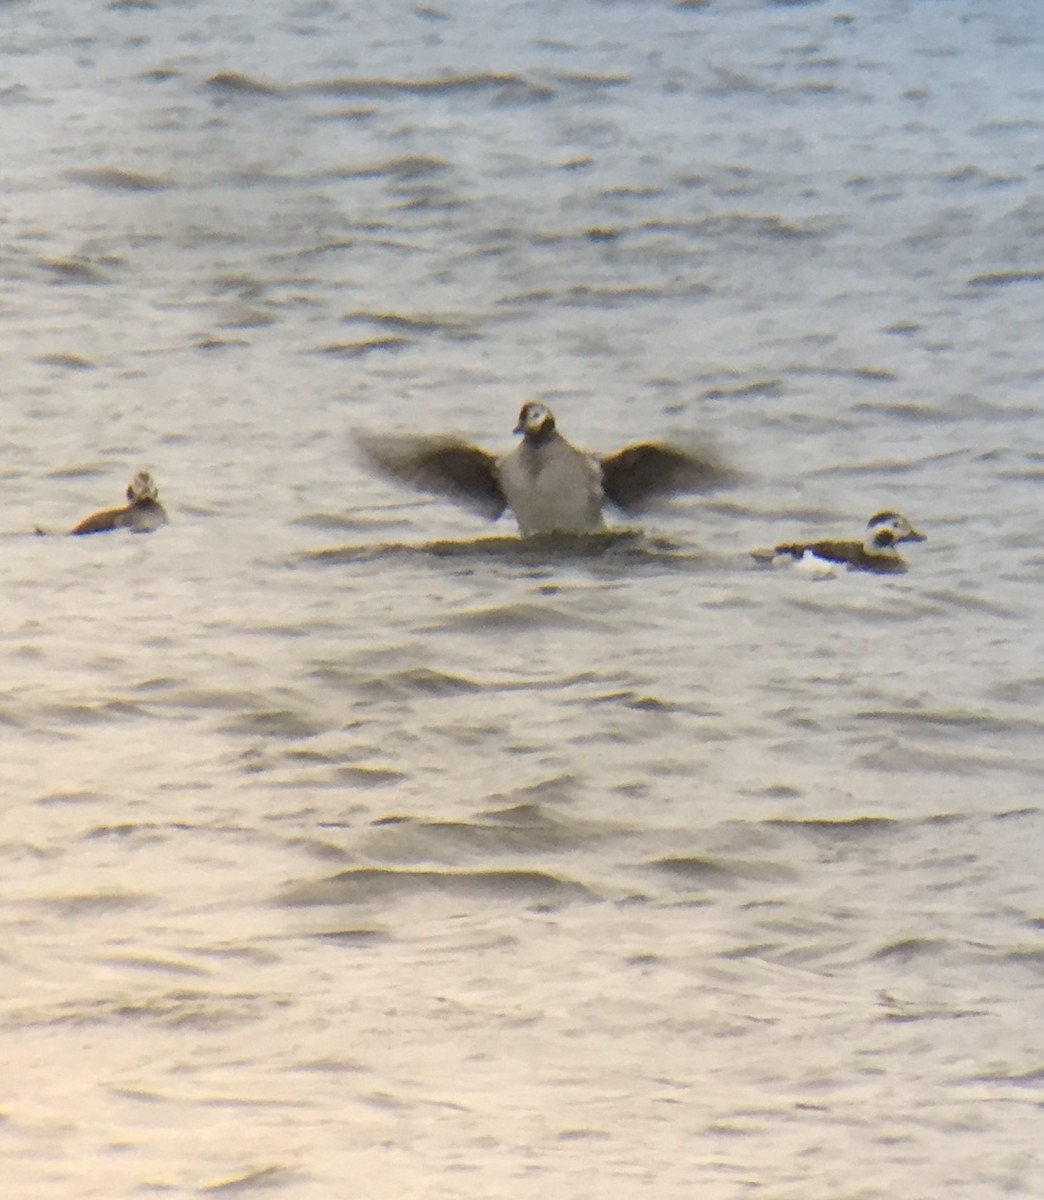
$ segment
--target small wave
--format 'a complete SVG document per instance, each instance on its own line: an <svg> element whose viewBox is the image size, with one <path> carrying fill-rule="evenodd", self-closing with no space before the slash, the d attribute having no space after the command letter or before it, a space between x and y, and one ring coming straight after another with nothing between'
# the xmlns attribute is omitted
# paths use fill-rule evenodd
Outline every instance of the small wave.
<svg viewBox="0 0 1044 1200"><path fill-rule="evenodd" d="M376 352L398 352L415 344L413 339L401 336L388 335L388 336L365 339L353 342L340 342L328 343L316 348L318 353L340 358L353 359L361 358Z"/></svg>
<svg viewBox="0 0 1044 1200"><path fill-rule="evenodd" d="M205 85L210 90L226 94L242 96L275 97L284 95L283 90L274 84L237 72L219 72L208 78Z"/></svg>
<svg viewBox="0 0 1044 1200"><path fill-rule="evenodd" d="M923 469L927 466L961 459L965 456L963 451L931 453L917 458L873 460L869 462L851 463L841 463L826 467L814 469L806 473L806 478L814 478L830 476L851 477L859 477L871 475L899 475L912 473Z"/></svg>
<svg viewBox="0 0 1044 1200"><path fill-rule="evenodd" d="M864 414L910 424L921 424L936 423L949 424L960 419L959 415L940 405L911 402L873 403L862 402L852 406L851 411L855 413Z"/></svg>
<svg viewBox="0 0 1044 1200"><path fill-rule="evenodd" d="M1007 271L987 272L970 277L969 285L973 287L999 287L1022 283L1035 283L1044 282L1044 270L1021 271L1016 269Z"/></svg>
<svg viewBox="0 0 1044 1200"><path fill-rule="evenodd" d="M933 711L885 710L887 709L861 711L856 714L857 719L870 722L878 722L903 729L927 728L940 730L951 729L963 734L972 733L992 734L1027 733L1038 738L1044 731L1044 722L1022 718L996 717L985 713L939 710Z"/></svg>
<svg viewBox="0 0 1044 1200"><path fill-rule="evenodd" d="M65 918L102 913L115 912L144 907L154 903L155 898L142 893L117 891L78 894L43 898L37 904L60 914Z"/></svg>
<svg viewBox="0 0 1044 1200"><path fill-rule="evenodd" d="M109 282L109 278L100 267L86 259L74 258L40 260L40 266L52 274L58 283L73 284L104 284ZM34 361L47 365L56 365L81 369L93 367L94 363L74 355L56 353L37 357Z"/></svg>
<svg viewBox="0 0 1044 1200"><path fill-rule="evenodd" d="M186 831L194 828L186 823L174 822L165 825L154 822L125 822L118 824L106 824L95 826L83 834L85 841L104 838L117 838L121 839L138 838L154 841L166 840L172 830Z"/></svg>
<svg viewBox="0 0 1044 1200"><path fill-rule="evenodd" d="M1024 1072L994 1072L967 1077L969 1082L999 1084L1038 1089L1044 1084L1044 1065Z"/></svg>
<svg viewBox="0 0 1044 1200"><path fill-rule="evenodd" d="M240 1193L251 1194L260 1189L282 1189L299 1186L312 1180L301 1172L278 1165L270 1165L211 1184L202 1185L198 1189L198 1194L206 1196L232 1196ZM235 1102L239 1105L246 1104L245 1100L241 1099ZM282 1105L286 1101L278 1101Z"/></svg>
<svg viewBox="0 0 1044 1200"><path fill-rule="evenodd" d="M261 736L268 738L303 739L316 736L325 731L325 727L299 714L284 709L282 710L265 710L246 713L222 727L223 732L254 737Z"/></svg>
<svg viewBox="0 0 1044 1200"><path fill-rule="evenodd" d="M722 67L714 67L710 80L700 88L706 96L721 97L725 96L744 97L753 95L774 94L779 89L754 75Z"/></svg>
<svg viewBox="0 0 1044 1200"><path fill-rule="evenodd" d="M317 512L304 514L292 520L290 525L332 532L349 532L356 533L373 531L401 525L401 520L393 518L347 516L340 513ZM330 553L322 550L319 555Z"/></svg>
<svg viewBox="0 0 1044 1200"><path fill-rule="evenodd" d="M155 698L155 702L166 707L197 709L205 711L229 711L256 710L259 702L258 692L216 688L212 689L187 687L175 680L157 679L141 683L134 690L150 698Z"/></svg>
<svg viewBox="0 0 1044 1200"><path fill-rule="evenodd" d="M886 994L883 998L890 1008L878 1020L889 1023L904 1024L943 1020L947 1021L965 1019L970 1017L981 1018L988 1014L982 1009L961 1008L937 1004L926 1006L920 1004L915 1007L908 1004L901 1004Z"/></svg>
<svg viewBox="0 0 1044 1200"><path fill-rule="evenodd" d="M315 932L310 935L313 939L335 944L340 946L363 947L380 944L391 940L391 935L384 929L368 928L349 928Z"/></svg>
<svg viewBox="0 0 1044 1200"><path fill-rule="evenodd" d="M517 102L550 100L556 93L551 85L536 83L515 74L477 73L473 74L451 74L435 79L409 79L346 77L315 81L295 86L294 90L300 93L342 97L355 96L378 97L403 95L412 96L437 96L491 92L500 100L511 100Z"/></svg>
<svg viewBox="0 0 1044 1200"><path fill-rule="evenodd" d="M384 162L344 168L323 177L338 180L363 179L387 177L401 181L409 181L431 177L449 170L449 164L446 160L432 156L416 155L409 155L388 160Z"/></svg>
<svg viewBox="0 0 1044 1200"><path fill-rule="evenodd" d="M844 518L844 514L829 508L804 506L799 504L764 507L756 504L723 499L710 501L705 506L708 510L730 518L750 519L777 524L784 522L829 526L834 526Z"/></svg>
<svg viewBox="0 0 1044 1200"><path fill-rule="evenodd" d="M581 71L579 72L555 72L553 78L558 82L566 86L576 88L583 91L600 90L623 87L631 83L631 76L624 74L599 74Z"/></svg>
<svg viewBox="0 0 1044 1200"><path fill-rule="evenodd" d="M101 793L82 791L64 791L50 793L37 799L33 802L39 806L55 806L62 807L67 806L90 805L107 802L109 797Z"/></svg>
<svg viewBox="0 0 1044 1200"><path fill-rule="evenodd" d="M654 860L647 865L652 869L686 884L710 888L729 888L750 880L773 881L789 881L798 877L793 869L777 863L743 861L701 856L670 856Z"/></svg>
<svg viewBox="0 0 1044 1200"><path fill-rule="evenodd" d="M211 969L186 962L144 955L127 954L118 956L103 956L94 960L97 964L120 970L131 969L153 973L195 977L208 977L215 973Z"/></svg>
<svg viewBox="0 0 1044 1200"><path fill-rule="evenodd" d="M783 783L773 783L758 789L752 794L768 799L792 800L801 798L803 794L801 790L791 785Z"/></svg>
<svg viewBox="0 0 1044 1200"><path fill-rule="evenodd" d="M53 469L44 475L44 479L81 479L105 476L109 474L110 469L106 464L91 463Z"/></svg>
<svg viewBox="0 0 1044 1200"><path fill-rule="evenodd" d="M993 696L1002 701L1021 704L1044 704L1044 676L1030 676L1025 678L1013 680L1002 684L995 685L990 691Z"/></svg>
<svg viewBox="0 0 1044 1200"><path fill-rule="evenodd" d="M591 676L586 673L537 679L476 679L427 667L412 666L400 669L349 669L324 663L311 671L311 677L330 688L372 701L381 700L400 700L419 695L441 697L519 692L541 692L566 688L590 681Z"/></svg>
<svg viewBox="0 0 1044 1200"><path fill-rule="evenodd" d="M835 231L833 226L819 222L809 222L803 225L790 222L778 216L752 213L721 213L684 221L672 221L654 220L643 223L641 229L650 232L662 232L687 235L712 236L718 239L736 233L753 236L760 242L764 240L788 241L818 239L829 236Z"/></svg>
<svg viewBox="0 0 1044 1200"><path fill-rule="evenodd" d="M148 69L140 73L139 78L148 82L157 83L161 83L180 78L182 72L175 68L168 66Z"/></svg>
<svg viewBox="0 0 1044 1200"><path fill-rule="evenodd" d="M788 375L834 378L886 383L897 382L899 377L893 372L886 368L856 365L851 367L825 367L814 365L793 365L785 369Z"/></svg>
<svg viewBox="0 0 1044 1200"><path fill-rule="evenodd" d="M239 338L221 338L210 336L200 338L194 343L196 348L206 352L246 347L250 344L247 340Z"/></svg>
<svg viewBox="0 0 1044 1200"><path fill-rule="evenodd" d="M9 107L28 105L43 105L49 102L43 98L38 98L30 88L23 84L15 84L0 87L0 106Z"/></svg>
<svg viewBox="0 0 1044 1200"><path fill-rule="evenodd" d="M1021 966L1027 966L1038 972L1044 972L1044 949L1029 948L1012 950L1003 956L1004 961Z"/></svg>
<svg viewBox="0 0 1044 1200"><path fill-rule="evenodd" d="M704 295L713 290L710 285L697 282L686 282L664 286L640 286L596 287L585 284L576 285L553 297L556 302L568 307L584 308L613 309L648 303L660 303L665 300Z"/></svg>
<svg viewBox="0 0 1044 1200"><path fill-rule="evenodd" d="M455 863L470 857L488 858L493 855L513 855L560 852L590 842L590 831L571 828L544 815L540 821L528 820L429 821L412 818L393 818L376 821L361 839L360 849L365 856L397 864L429 862Z"/></svg>
<svg viewBox="0 0 1044 1200"><path fill-rule="evenodd" d="M729 387L721 386L706 389L702 394L704 399L744 399L750 397L773 397L782 395L785 390L783 382L779 379L774 378L754 381Z"/></svg>
<svg viewBox="0 0 1044 1200"><path fill-rule="evenodd" d="M962 592L951 590L933 590L921 593L927 598L962 610L983 614L997 619L1018 619L1027 616L1026 612L1008 607Z"/></svg>
<svg viewBox="0 0 1044 1200"><path fill-rule="evenodd" d="M902 828L905 822L892 818L862 816L862 817L829 819L825 818L770 818L764 823L773 828L797 833L819 842L835 844L845 844L895 836Z"/></svg>
<svg viewBox="0 0 1044 1200"><path fill-rule="evenodd" d="M363 673L343 675L338 679L339 683L348 685L358 695L371 700L396 700L419 695L428 696L456 696L476 693L482 690L482 685L466 677L425 667L416 667L397 671L384 671L371 675Z"/></svg>
<svg viewBox="0 0 1044 1200"><path fill-rule="evenodd" d="M1031 468L1002 470L997 473L997 478L1016 482L1030 482L1036 485L1044 478L1044 466Z"/></svg>
<svg viewBox="0 0 1044 1200"><path fill-rule="evenodd" d="M950 775L956 777L978 775L984 773L1022 773L1037 777L1044 775L1044 761L997 754L962 754L953 748L941 751L932 751L919 747L898 744L889 746L887 752L877 751L858 756L854 761L859 766L882 773L929 772Z"/></svg>
<svg viewBox="0 0 1044 1200"><path fill-rule="evenodd" d="M424 627L425 632L473 631L500 634L507 632L529 632L535 630L559 629L593 631L605 631L613 627L609 622L599 617L582 617L551 605L541 605L522 602L502 606L486 607L452 615Z"/></svg>
<svg viewBox="0 0 1044 1200"><path fill-rule="evenodd" d="M875 961L895 961L907 963L920 959L937 957L949 948L950 942L943 938L915 937L898 940L882 947L873 953L870 958Z"/></svg>
<svg viewBox="0 0 1044 1200"><path fill-rule="evenodd" d="M344 323L366 324L398 332L402 334L423 335L427 334L442 335L454 341L468 342L478 339L480 335L474 324L468 320L460 318L408 315L389 313L357 311L345 314L343 318Z"/></svg>
<svg viewBox="0 0 1044 1200"><path fill-rule="evenodd" d="M381 787L405 781L409 777L402 772L389 768L349 766L338 766L334 772L336 778L341 782L357 788L372 788Z"/></svg>
<svg viewBox="0 0 1044 1200"><path fill-rule="evenodd" d="M247 1025L270 1011L271 997L245 993L213 993L209 991L180 989L136 1002L114 999L73 1001L10 1011L4 1017L4 1027L10 1029L69 1025L78 1026L119 1025L150 1023L174 1029L196 1028L206 1031L221 1027Z"/></svg>
<svg viewBox="0 0 1044 1200"><path fill-rule="evenodd" d="M703 718L721 718L722 711L697 703L663 699L648 693L628 689L606 693L587 694L581 699L566 702L587 705L602 705L617 706L631 711L651 713L678 714ZM705 729L700 740L719 740L725 736L719 727Z"/></svg>
<svg viewBox="0 0 1044 1200"><path fill-rule="evenodd" d="M912 596L892 594L890 589L883 595L871 590L865 597L846 602L830 597L820 600L798 596L784 598L786 607L815 616L824 622L848 626L850 622L904 624L920 622L929 617L934 618L943 615L945 610L937 606L922 603ZM891 581L902 576L863 574L861 579L866 581L866 587L872 587L874 582Z"/></svg>
<svg viewBox="0 0 1044 1200"><path fill-rule="evenodd" d="M258 308L244 307L230 309L218 322L219 327L223 329L245 329L262 328L275 324L279 319L275 313Z"/></svg>
<svg viewBox="0 0 1044 1200"><path fill-rule="evenodd" d="M162 177L131 171L116 167L100 167L75 169L66 173L66 177L74 182L78 182L102 191L121 191L140 192L166 190L173 185Z"/></svg>
<svg viewBox="0 0 1044 1200"><path fill-rule="evenodd" d="M558 805L576 798L582 789L582 779L576 775L563 774L554 776L504 792L492 794L487 800L499 806L487 809L484 815L492 820L505 820L513 823L528 821L542 822L545 818L542 801Z"/></svg>
<svg viewBox="0 0 1044 1200"><path fill-rule="evenodd" d="M282 897L283 904L294 906L356 904L372 901L437 894L529 905L559 904L595 897L586 887L569 879L544 871L529 869L495 869L479 871L421 870L363 867L344 871L332 877L291 887Z"/></svg>
<svg viewBox="0 0 1044 1200"><path fill-rule="evenodd" d="M42 718L54 720L58 725L83 726L91 726L113 721L146 715L145 710L138 706L127 702L114 700L96 705L59 703L43 706L39 711Z"/></svg>

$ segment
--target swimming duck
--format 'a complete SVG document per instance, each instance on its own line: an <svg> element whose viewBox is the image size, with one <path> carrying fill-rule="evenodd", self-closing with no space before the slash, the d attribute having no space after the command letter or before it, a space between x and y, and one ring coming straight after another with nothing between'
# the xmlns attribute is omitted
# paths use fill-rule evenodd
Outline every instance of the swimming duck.
<svg viewBox="0 0 1044 1200"><path fill-rule="evenodd" d="M99 511L87 517L69 532L73 535L92 534L126 527L133 532L151 532L168 522L167 514L158 499L158 491L150 473L146 470L138 470L127 489L128 504L124 507Z"/></svg>
<svg viewBox="0 0 1044 1200"><path fill-rule="evenodd" d="M356 440L368 464L382 474L426 492L444 496L494 520L510 507L523 537L557 534L584 535L604 531L603 505L609 503L628 515L641 514L657 500L680 493L707 491L729 482L732 473L708 451L696 452L661 443L637 443L606 457L594 456L576 448L559 433L551 410L540 402L528 402L522 406L514 432L522 437L520 445L500 456L452 437L411 437L359 434Z"/></svg>
<svg viewBox="0 0 1044 1200"><path fill-rule="evenodd" d="M904 516L894 511L882 511L871 517L863 540L839 541L827 540L810 543L796 543L777 545L772 551L756 551L753 556L762 561L792 561L812 570L827 568L832 564L844 566L849 569L883 573L901 573L906 571L907 565L897 548L900 543L926 541L925 535L917 530Z"/></svg>

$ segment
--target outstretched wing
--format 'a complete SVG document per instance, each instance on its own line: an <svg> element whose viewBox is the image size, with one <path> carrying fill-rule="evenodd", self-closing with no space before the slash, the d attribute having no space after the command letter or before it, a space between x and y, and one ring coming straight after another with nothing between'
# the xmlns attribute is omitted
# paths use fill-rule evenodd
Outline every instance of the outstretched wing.
<svg viewBox="0 0 1044 1200"><path fill-rule="evenodd" d="M364 460L370 468L390 479L428 493L446 497L492 519L499 517L507 504L499 482L495 457L482 449L453 438L356 433L355 442Z"/></svg>
<svg viewBox="0 0 1044 1200"><path fill-rule="evenodd" d="M690 449L658 443L644 443L627 447L615 454L600 459L603 489L607 500L627 514L639 514L659 500L676 494L711 491L735 482L735 476L714 451L707 449Z"/></svg>

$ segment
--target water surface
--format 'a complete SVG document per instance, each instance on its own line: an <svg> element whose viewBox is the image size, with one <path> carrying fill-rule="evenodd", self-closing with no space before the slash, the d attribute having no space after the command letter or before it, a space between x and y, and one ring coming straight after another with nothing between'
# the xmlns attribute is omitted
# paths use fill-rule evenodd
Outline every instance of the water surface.
<svg viewBox="0 0 1044 1200"><path fill-rule="evenodd" d="M0 302L5 384L0 729L3 751L3 1179L19 1198L244 1195L488 1198L522 1196L851 1198L1040 1196L1040 1166L1044 636L1041 631L1042 125L1044 30L1034 2L670 3L474 4L124 3L88 8L55 1L7 6L1 47L7 139ZM349 452L353 428L455 433L506 449L520 403L535 396L552 405L567 436L599 452L647 437L708 436L743 474L731 492L680 501L591 545L522 545L512 531L365 475ZM855 535L878 508L899 508L928 533L901 577L759 571L748 551L798 537ZM117 502L138 466L154 471L172 523L151 537L37 538Z"/></svg>

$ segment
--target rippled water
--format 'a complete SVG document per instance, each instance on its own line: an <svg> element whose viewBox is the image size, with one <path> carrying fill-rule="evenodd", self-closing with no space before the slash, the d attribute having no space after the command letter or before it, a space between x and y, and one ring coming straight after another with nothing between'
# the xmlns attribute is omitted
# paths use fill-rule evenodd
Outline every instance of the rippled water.
<svg viewBox="0 0 1044 1200"><path fill-rule="evenodd" d="M846 6L749 0L402 4L122 2L101 6L7 4L0 43L6 140L0 315L5 380L2 669L2 1178L11 1197L280 1194L292 1197L761 1197L827 1200L1041 1195L1044 662L1041 593L1044 15L1034 0L858 0ZM536 395L552 404L568 437L603 452L647 436L710 435L744 475L732 492L675 504L592 544L521 544L511 530L368 477L349 452L353 428L456 433L505 448L521 401ZM879 507L898 507L929 534L901 578L757 570L747 551L796 537L854 535ZM152 536L36 537L117 502L138 466L153 470L172 524Z"/></svg>

